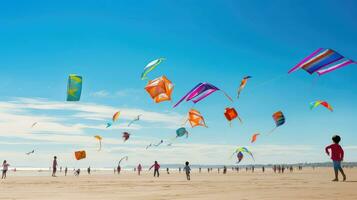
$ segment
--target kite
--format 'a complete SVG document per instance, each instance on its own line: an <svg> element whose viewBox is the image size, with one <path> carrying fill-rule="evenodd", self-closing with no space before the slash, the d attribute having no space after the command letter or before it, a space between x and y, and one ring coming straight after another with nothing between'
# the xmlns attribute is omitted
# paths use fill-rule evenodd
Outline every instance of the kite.
<svg viewBox="0 0 357 200"><path fill-rule="evenodd" d="M26 153L26 155L29 155L34 153L36 151L34 150L31 151Z"/></svg>
<svg viewBox="0 0 357 200"><path fill-rule="evenodd" d="M133 119L133 120L129 122L128 127L130 127L132 123L133 124L135 122L140 120L140 118L141 114L139 115L137 115L137 117Z"/></svg>
<svg viewBox="0 0 357 200"><path fill-rule="evenodd" d="M122 139L123 137L124 142L125 142L129 139L130 135L128 132L123 132Z"/></svg>
<svg viewBox="0 0 357 200"><path fill-rule="evenodd" d="M86 158L86 151L82 150L84 151L77 151L75 152L75 156L76 160L80 160Z"/></svg>
<svg viewBox="0 0 357 200"><path fill-rule="evenodd" d="M154 60L147 64L142 73L141 78L143 80L148 78L146 77L148 73L154 69L164 60L165 60L164 58L161 58Z"/></svg>
<svg viewBox="0 0 357 200"><path fill-rule="evenodd" d="M171 95L174 87L171 81L166 78L165 76L162 76L153 80L149 81L145 88L145 89L149 94L153 100L157 103L164 101L170 101L171 99Z"/></svg>
<svg viewBox="0 0 357 200"><path fill-rule="evenodd" d="M119 160L118 165L118 167L123 160L127 161L128 160L128 156L125 156L123 157Z"/></svg>
<svg viewBox="0 0 357 200"><path fill-rule="evenodd" d="M254 161L254 157L251 151L250 151L245 147L238 147L233 154L233 155L237 153L238 162L236 163L239 163L243 158L243 153L248 153L252 158Z"/></svg>
<svg viewBox="0 0 357 200"><path fill-rule="evenodd" d="M114 114L112 118L113 123L114 122L117 121L120 115L120 111L119 111L115 113Z"/></svg>
<svg viewBox="0 0 357 200"><path fill-rule="evenodd" d="M82 84L82 77L77 75L71 74L68 79L67 94L67 101L79 101L81 96Z"/></svg>
<svg viewBox="0 0 357 200"><path fill-rule="evenodd" d="M185 135L186 135L186 139L188 136L188 130L187 132L186 128L182 127L176 130L176 138L181 137Z"/></svg>
<svg viewBox="0 0 357 200"><path fill-rule="evenodd" d="M32 128L38 124L38 122L34 122L31 126L31 128Z"/></svg>
<svg viewBox="0 0 357 200"><path fill-rule="evenodd" d="M278 112L275 112L272 116L275 122L276 125L277 126L273 129L268 133L271 133L278 127L284 124L285 122L285 117L281 111L276 111Z"/></svg>
<svg viewBox="0 0 357 200"><path fill-rule="evenodd" d="M112 123L108 122L106 126L107 129L109 127L112 126Z"/></svg>
<svg viewBox="0 0 357 200"><path fill-rule="evenodd" d="M238 99L242 90L243 90L247 83L248 79L253 78L250 76L245 76L242 80L240 85L238 89L238 93L237 97Z"/></svg>
<svg viewBox="0 0 357 200"><path fill-rule="evenodd" d="M236 118L242 123L242 121L240 117L239 118L238 113L233 107L231 108L227 107L229 108L226 108L224 114L227 120L228 120L231 126L231 121Z"/></svg>
<svg viewBox="0 0 357 200"><path fill-rule="evenodd" d="M99 147L98 151L102 150L101 149L102 144L101 146L102 137L98 135L97 135L93 137L99 141Z"/></svg>
<svg viewBox="0 0 357 200"><path fill-rule="evenodd" d="M258 133L256 133L252 135L251 143L254 143L259 135L261 134Z"/></svg>
<svg viewBox="0 0 357 200"><path fill-rule="evenodd" d="M329 103L325 101L316 101L311 103L310 104L310 109L312 109L320 105L324 106L325 107L331 111L332 113L333 109Z"/></svg>
<svg viewBox="0 0 357 200"><path fill-rule="evenodd" d="M227 96L229 95L215 86L209 83L200 83L197 85L190 91L177 102L174 106L174 107L178 106L181 102L185 100L187 101L191 101L194 103L196 103L200 101L208 96L213 93L220 90L221 91L222 91L227 98L231 101L233 101L231 97Z"/></svg>
<svg viewBox="0 0 357 200"><path fill-rule="evenodd" d="M191 109L188 114L188 120L187 118L186 122L189 121L189 122L191 126L191 127L202 126L207 127L205 123L205 121L203 117L200 112L194 109Z"/></svg>
<svg viewBox="0 0 357 200"><path fill-rule="evenodd" d="M162 140L158 143L153 145L156 147L157 147L163 143L163 140Z"/></svg>
<svg viewBox="0 0 357 200"><path fill-rule="evenodd" d="M337 52L331 49L321 48L319 48L310 55L304 59L291 69L290 69L288 73L292 73L301 68L308 72L310 74L312 74L316 72L318 75L322 75L333 71L337 69L341 68L350 64L357 63L352 60L343 56Z"/></svg>
<svg viewBox="0 0 357 200"><path fill-rule="evenodd" d="M146 149L150 148L152 145L152 143L150 143L150 144L146 146Z"/></svg>

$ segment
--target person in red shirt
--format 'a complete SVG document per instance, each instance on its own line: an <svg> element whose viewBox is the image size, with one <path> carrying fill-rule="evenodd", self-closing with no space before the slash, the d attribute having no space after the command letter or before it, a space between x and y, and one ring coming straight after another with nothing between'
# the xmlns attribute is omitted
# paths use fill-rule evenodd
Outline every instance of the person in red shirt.
<svg viewBox="0 0 357 200"><path fill-rule="evenodd" d="M344 152L342 148L339 144L339 143L341 140L340 136L336 135L335 134L332 138L332 141L335 143L330 145L325 148L326 153L329 157L331 154L331 158L333 162L333 164L335 175L335 179L331 180L334 181L338 181L338 171L340 171L343 177L343 181L347 180L346 179L346 176L341 166L341 162L343 161L344 156Z"/></svg>
<svg viewBox="0 0 357 200"><path fill-rule="evenodd" d="M154 178L155 176L159 177L159 172L160 166L156 160L155 163L148 169L151 170L154 166Z"/></svg>

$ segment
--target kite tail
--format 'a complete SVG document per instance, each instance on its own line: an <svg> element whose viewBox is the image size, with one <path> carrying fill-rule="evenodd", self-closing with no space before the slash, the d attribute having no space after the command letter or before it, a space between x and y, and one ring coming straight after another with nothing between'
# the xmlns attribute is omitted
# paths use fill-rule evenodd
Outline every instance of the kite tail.
<svg viewBox="0 0 357 200"><path fill-rule="evenodd" d="M269 135L277 129L277 127L274 128L270 131L266 134Z"/></svg>

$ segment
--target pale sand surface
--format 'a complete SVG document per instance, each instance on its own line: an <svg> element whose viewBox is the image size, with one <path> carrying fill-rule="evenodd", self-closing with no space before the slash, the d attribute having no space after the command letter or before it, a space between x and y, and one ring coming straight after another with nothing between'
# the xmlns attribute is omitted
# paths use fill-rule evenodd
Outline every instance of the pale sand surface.
<svg viewBox="0 0 357 200"><path fill-rule="evenodd" d="M206 170L202 170L201 175L196 171L192 172L192 181L186 181L184 173L175 172L169 175L162 169L160 178L153 178L151 173L146 172L140 177L132 172L125 172L119 175L114 175L112 171L100 172L94 172L89 176L82 172L81 177L74 177L71 171L66 178L61 174L56 178L48 177L48 172L32 172L34 176L28 176L28 172L10 172L8 179L1 181L0 188L0 199L74 199L93 199L97 200L106 199L143 199L148 200L153 199L157 200L164 199L213 199L217 200L236 199L286 199L335 199L344 199L342 200L352 199L357 200L357 169L345 169L349 180L346 182L330 182L333 177L332 169L328 168L321 168L313 170L307 168L302 171L294 171L293 173L275 174L269 169L263 174L260 169L256 169L255 173L240 171L239 173L233 172L229 169L227 175L218 174L216 170L208 174Z"/></svg>

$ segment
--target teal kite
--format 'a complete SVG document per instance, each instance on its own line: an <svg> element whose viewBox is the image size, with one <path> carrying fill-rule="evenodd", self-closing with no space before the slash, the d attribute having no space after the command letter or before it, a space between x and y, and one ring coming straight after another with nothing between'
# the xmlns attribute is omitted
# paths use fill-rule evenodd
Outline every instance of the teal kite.
<svg viewBox="0 0 357 200"><path fill-rule="evenodd" d="M79 101L81 96L82 84L82 77L77 75L71 74L68 79L67 94L67 101Z"/></svg>

